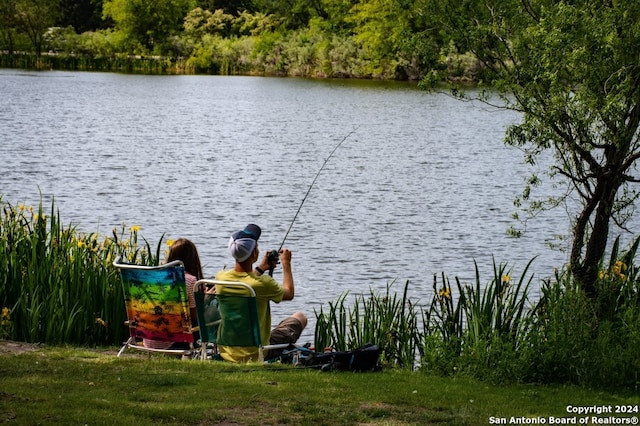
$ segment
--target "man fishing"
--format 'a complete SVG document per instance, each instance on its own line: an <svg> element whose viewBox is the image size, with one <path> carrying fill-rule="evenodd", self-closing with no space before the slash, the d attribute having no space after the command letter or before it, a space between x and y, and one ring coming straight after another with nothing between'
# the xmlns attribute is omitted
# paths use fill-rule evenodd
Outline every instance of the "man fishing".
<svg viewBox="0 0 640 426"><path fill-rule="evenodd" d="M253 268L259 257L258 241L261 234L261 228L254 224L249 224L242 230L233 233L229 241L229 250L235 261L235 268L220 271L214 279L224 281L241 281L251 286L256 293L258 316L262 341L263 345L276 344L295 343L300 336L307 324L307 317L301 312L297 312L285 319L271 331L271 324L270 301L277 303L283 300L292 300L295 294L291 260L292 255L290 250L283 248L279 249L279 261L282 266L283 278L281 286L272 276L264 272L274 268L278 262L278 258L273 259L266 252L259 265ZM245 362L258 360L258 349L254 347L240 347L220 346L220 354L223 359L234 362ZM225 294L224 286L216 285L217 294ZM266 356L271 358L278 355L270 351Z"/></svg>

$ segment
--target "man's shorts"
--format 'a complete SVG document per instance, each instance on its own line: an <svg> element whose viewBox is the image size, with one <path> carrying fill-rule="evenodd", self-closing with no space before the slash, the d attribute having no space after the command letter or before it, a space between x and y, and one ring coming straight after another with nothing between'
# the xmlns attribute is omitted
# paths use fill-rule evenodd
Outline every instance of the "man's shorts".
<svg viewBox="0 0 640 426"><path fill-rule="evenodd" d="M282 321L271 331L270 344L276 344L295 343L300 336L304 328L300 320L292 316L290 316Z"/></svg>

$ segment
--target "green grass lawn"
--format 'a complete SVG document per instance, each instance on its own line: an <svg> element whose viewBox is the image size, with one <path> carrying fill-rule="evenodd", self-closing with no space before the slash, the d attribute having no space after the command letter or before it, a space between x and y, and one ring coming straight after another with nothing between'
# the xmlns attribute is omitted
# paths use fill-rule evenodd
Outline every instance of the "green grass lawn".
<svg viewBox="0 0 640 426"><path fill-rule="evenodd" d="M444 424L479 425L496 424L504 420L508 424L552 424L561 418L589 424L631 421L637 416L638 394L621 394L563 386L495 385L460 377L443 378L402 370L387 370L376 373L325 372L279 365L238 365L207 361L183 361L167 357L126 354L121 358L115 358L115 350L93 350L64 347L40 347L35 350L18 354L0 350L0 423L32 425L38 424L137 425L167 424L174 425L411 425ZM567 412L567 406L579 407L630 408L634 413L578 414Z"/></svg>

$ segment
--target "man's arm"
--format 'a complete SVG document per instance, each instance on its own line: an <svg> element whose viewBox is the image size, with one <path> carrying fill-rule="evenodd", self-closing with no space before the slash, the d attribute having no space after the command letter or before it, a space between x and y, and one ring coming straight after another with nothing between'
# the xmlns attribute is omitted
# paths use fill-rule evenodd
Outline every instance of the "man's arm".
<svg viewBox="0 0 640 426"><path fill-rule="evenodd" d="M280 252L280 261L282 266L283 276L283 287L284 291L283 300L293 300L295 293L294 286L294 282L291 264L291 251L287 249L282 249Z"/></svg>

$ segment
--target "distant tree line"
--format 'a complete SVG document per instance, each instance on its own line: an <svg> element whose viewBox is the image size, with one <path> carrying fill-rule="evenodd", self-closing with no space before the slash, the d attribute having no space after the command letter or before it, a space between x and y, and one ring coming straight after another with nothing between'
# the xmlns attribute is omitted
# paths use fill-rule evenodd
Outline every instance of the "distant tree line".
<svg viewBox="0 0 640 426"><path fill-rule="evenodd" d="M471 57L457 56L454 62L451 58L455 49L447 37L433 30L433 22L428 21L424 0L85 0L0 0L0 50L9 55L19 52L27 52L38 57L51 53L103 60L128 55L173 58L173 72L225 74L258 74L324 77L348 77L417 80L433 70L444 69L453 77L475 78L479 69Z"/></svg>

